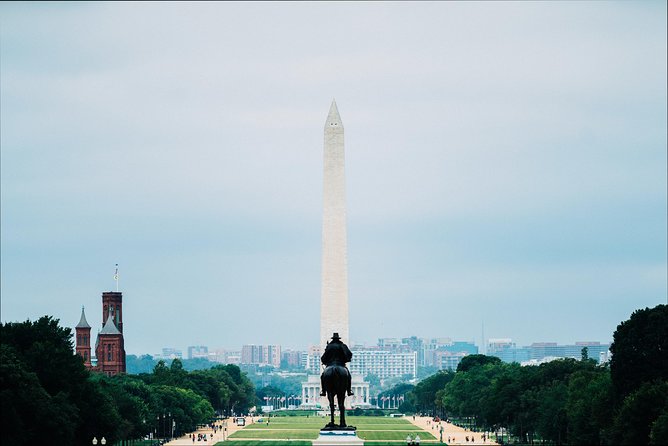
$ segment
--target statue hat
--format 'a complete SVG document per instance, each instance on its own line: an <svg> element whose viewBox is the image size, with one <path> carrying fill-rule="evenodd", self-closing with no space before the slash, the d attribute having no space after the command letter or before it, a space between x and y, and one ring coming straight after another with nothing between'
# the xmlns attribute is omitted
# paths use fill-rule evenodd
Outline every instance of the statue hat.
<svg viewBox="0 0 668 446"><path fill-rule="evenodd" d="M332 340L339 340L341 339L338 333L336 332L334 332L332 338Z"/></svg>

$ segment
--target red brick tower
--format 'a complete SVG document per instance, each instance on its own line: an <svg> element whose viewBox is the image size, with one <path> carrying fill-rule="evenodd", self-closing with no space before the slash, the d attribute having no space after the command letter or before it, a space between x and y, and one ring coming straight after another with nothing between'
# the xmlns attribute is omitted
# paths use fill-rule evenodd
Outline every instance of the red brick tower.
<svg viewBox="0 0 668 446"><path fill-rule="evenodd" d="M122 293L117 291L118 292L103 292L102 295L103 311L102 320L106 322L110 311L113 316L114 323L120 332L123 333Z"/></svg>
<svg viewBox="0 0 668 446"><path fill-rule="evenodd" d="M111 307L111 303L104 300L106 295L113 294L120 297L121 293L103 293L103 302L109 309L108 317L102 329L98 334L96 345L97 371L112 376L117 374L126 372L126 354L124 348L124 340L123 335L119 330L114 321L116 315L120 318L120 307Z"/></svg>
<svg viewBox="0 0 668 446"><path fill-rule="evenodd" d="M80 320L75 328L76 338L76 344L75 348L76 354L80 355L83 359L84 365L89 369L92 367L91 362L91 340L90 336L91 328L87 321L85 315L84 308L82 305L82 311Z"/></svg>

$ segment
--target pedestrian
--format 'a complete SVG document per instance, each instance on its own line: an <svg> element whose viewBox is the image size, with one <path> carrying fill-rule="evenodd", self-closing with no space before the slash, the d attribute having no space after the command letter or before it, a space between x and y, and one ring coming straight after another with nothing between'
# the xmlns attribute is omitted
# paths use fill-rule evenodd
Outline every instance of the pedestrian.
<svg viewBox="0 0 668 446"><path fill-rule="evenodd" d="M406 442L407 446L413 445L412 444L412 438L409 433L406 438Z"/></svg>
<svg viewBox="0 0 668 446"><path fill-rule="evenodd" d="M420 445L420 439L419 435L416 435L414 442L415 445L418 446Z"/></svg>

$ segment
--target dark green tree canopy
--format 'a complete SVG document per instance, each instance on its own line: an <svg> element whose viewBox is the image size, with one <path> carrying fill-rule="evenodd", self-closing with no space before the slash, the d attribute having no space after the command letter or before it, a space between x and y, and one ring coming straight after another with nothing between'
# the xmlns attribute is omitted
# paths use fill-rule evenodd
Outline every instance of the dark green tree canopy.
<svg viewBox="0 0 668 446"><path fill-rule="evenodd" d="M60 327L56 319L46 316L36 321L0 324L0 403L2 407L0 443L19 446L38 443L48 437L49 443L67 445L90 445L93 437L105 437L110 444L116 444L121 440L136 439L156 431L160 437L167 435L166 427L175 422L179 434L194 430L198 424L210 422L215 409L222 413L245 412L256 400L253 385L237 366L220 366L188 373L180 359L173 361L168 365L163 361L157 362L152 373L137 375L122 374L111 377L86 370L80 357L73 352L71 329Z"/></svg>
<svg viewBox="0 0 668 446"><path fill-rule="evenodd" d="M492 356L488 356L480 354L474 354L463 357L457 367L457 372L464 372L468 371L474 367L483 366L489 364L500 364L501 360L497 357Z"/></svg>
<svg viewBox="0 0 668 446"><path fill-rule="evenodd" d="M610 349L612 356L610 365L612 380L619 394L625 396L637 389L644 383L657 379L668 380L668 305L659 305L651 309L647 308L635 311L628 320L621 323L615 331Z"/></svg>

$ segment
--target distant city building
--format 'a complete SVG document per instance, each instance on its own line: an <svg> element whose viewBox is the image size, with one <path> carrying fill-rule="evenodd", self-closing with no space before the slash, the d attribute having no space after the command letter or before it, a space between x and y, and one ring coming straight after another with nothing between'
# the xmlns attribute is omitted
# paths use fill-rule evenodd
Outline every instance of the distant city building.
<svg viewBox="0 0 668 446"><path fill-rule="evenodd" d="M502 339L489 339L487 347L487 355L498 357L504 362L510 363L514 362L521 363L530 359L530 353L528 347L517 347L515 343L510 338L504 338Z"/></svg>
<svg viewBox="0 0 668 446"><path fill-rule="evenodd" d="M435 365L441 370L447 370L456 371L457 368L462 359L470 353L464 351L460 352L454 352L443 350L434 352Z"/></svg>
<svg viewBox="0 0 668 446"><path fill-rule="evenodd" d="M241 362L241 352L239 351L229 351L225 352L224 357L225 358L223 362L226 364L232 364L239 365Z"/></svg>
<svg viewBox="0 0 668 446"><path fill-rule="evenodd" d="M401 339L402 343L402 347L400 349L401 352L417 352L417 366L424 366L425 356L424 348L425 340L414 336L409 337Z"/></svg>
<svg viewBox="0 0 668 446"><path fill-rule="evenodd" d="M396 352L401 350L404 345L401 340L402 339L396 338L378 338L378 345L379 349L387 351Z"/></svg>
<svg viewBox="0 0 668 446"><path fill-rule="evenodd" d="M423 340L421 351L423 352L421 366L428 366L432 367L438 365L435 360L434 352L441 348L452 344L451 338L445 337L440 338L436 338L428 339Z"/></svg>
<svg viewBox="0 0 668 446"><path fill-rule="evenodd" d="M223 349L216 349L213 351L208 351L208 357L209 361L214 362L225 364L239 364L240 362L241 353L238 351L230 351Z"/></svg>
<svg viewBox="0 0 668 446"><path fill-rule="evenodd" d="M358 374L364 377L370 374L376 375L381 379L396 377L407 376L414 378L417 376L417 352L398 353L394 353L390 351L374 350L352 350L353 357L349 367L350 371L354 375Z"/></svg>
<svg viewBox="0 0 668 446"><path fill-rule="evenodd" d="M456 370L462 358L468 355L478 353L478 348L473 342L465 341L446 342L444 338L441 342L435 343L430 344L439 346L433 351L430 350L429 357L431 364L441 370Z"/></svg>
<svg viewBox="0 0 668 446"><path fill-rule="evenodd" d="M443 369L444 365L444 358L446 358L446 369L450 368L454 361L459 362L454 358L460 358L469 354L478 354L478 348L473 342L467 341L453 341L449 338L434 338L425 343L424 356L424 365Z"/></svg>
<svg viewBox="0 0 668 446"><path fill-rule="evenodd" d="M241 355L241 364L270 365L279 369L281 358L281 349L280 345L261 345L247 344L242 346Z"/></svg>
<svg viewBox="0 0 668 446"><path fill-rule="evenodd" d="M307 353L303 351L288 350L284 350L281 354L281 367L285 367L293 369L305 369L307 360Z"/></svg>
<svg viewBox="0 0 668 446"><path fill-rule="evenodd" d="M608 357L609 344L605 344L590 341L584 342L578 342L568 345L559 345L554 342L544 342L534 343L528 346L519 347L509 339L489 339L487 351L489 356L495 356L506 362L517 362L521 364L539 364L551 360L561 358L568 358L581 359L582 349L586 347L588 352L588 357L599 363L607 361Z"/></svg>
<svg viewBox="0 0 668 446"><path fill-rule="evenodd" d="M226 351L223 349L216 349L212 351L209 351L208 356L209 361L214 362L221 363L225 364Z"/></svg>
<svg viewBox="0 0 668 446"><path fill-rule="evenodd" d="M540 360L547 357L553 357L557 358L561 357L565 357L565 350L564 346L558 346L557 343L551 342L537 342L539 343L534 343L529 346L529 352L531 360Z"/></svg>
<svg viewBox="0 0 668 446"><path fill-rule="evenodd" d="M607 361L610 344L602 344L597 341L583 341L577 342L573 345L565 345L564 356L579 359L581 359L582 349L586 347L589 359L593 359L600 363ZM604 361L601 361L601 357L603 357Z"/></svg>
<svg viewBox="0 0 668 446"><path fill-rule="evenodd" d="M162 353L155 355L155 359L171 360L176 359L183 359L182 350L174 348L168 347L164 347L166 348L162 348Z"/></svg>
<svg viewBox="0 0 668 446"><path fill-rule="evenodd" d="M320 351L320 347L313 345L309 347L306 357L306 364L305 369L310 372L320 374L320 365L321 363L320 358L321 356Z"/></svg>
<svg viewBox="0 0 668 446"><path fill-rule="evenodd" d="M425 366L436 367L440 369L450 367L457 364L460 359L467 354L474 354L478 353L478 348L473 342L465 341L452 341L450 337L427 338L420 338L415 336L400 338L379 338L377 346L366 350L373 350L388 351L394 353L409 353L413 352L417 354L417 366Z"/></svg>
<svg viewBox="0 0 668 446"><path fill-rule="evenodd" d="M187 347L187 358L189 359L204 358L209 359L208 347L200 345L201 346L191 346Z"/></svg>

